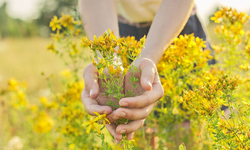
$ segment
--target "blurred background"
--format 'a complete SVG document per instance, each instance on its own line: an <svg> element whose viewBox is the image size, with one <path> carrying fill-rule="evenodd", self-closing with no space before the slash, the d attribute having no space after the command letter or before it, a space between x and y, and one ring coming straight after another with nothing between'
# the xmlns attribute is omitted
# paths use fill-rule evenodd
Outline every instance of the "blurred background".
<svg viewBox="0 0 250 150"><path fill-rule="evenodd" d="M77 0L8 0L0 0L0 88L6 85L6 81L10 78L14 78L26 81L29 85L28 92L32 93L33 92L46 87L46 83L41 78L40 72L45 72L53 74L63 69L64 65L56 56L46 51L46 47L51 41L49 37L51 31L49 27L49 22L54 15L60 16L63 13L67 13L78 8L77 6L78 2ZM215 25L211 22L209 20L213 13L222 6L230 6L246 13L250 13L250 0L211 0L207 1L201 0L196 0L197 12L202 22L207 28L213 43L216 43L216 39L213 33L213 29Z"/></svg>
<svg viewBox="0 0 250 150"><path fill-rule="evenodd" d="M41 74L43 72L47 76L54 74L55 76L52 82L53 86L56 87L56 85L60 86L61 79L57 77L59 72L65 69L66 67L62 60L46 49L46 47L53 41L49 38L51 31L49 27L49 23L53 16L61 16L61 12L66 14L77 9L78 0L0 0L0 90L7 86L7 81L12 78L14 78L22 82L26 82L28 86L27 93L30 97L34 97L44 95L49 92L48 83ZM216 37L214 32L215 24L208 19L222 6L227 6L235 8L240 11L250 14L250 0L211 0L207 1L203 0L195 0L198 15L203 24L207 27L207 31L211 39L213 44L217 44L219 40ZM1 130L1 110L0 112L0 132ZM0 140L0 150L2 145Z"/></svg>

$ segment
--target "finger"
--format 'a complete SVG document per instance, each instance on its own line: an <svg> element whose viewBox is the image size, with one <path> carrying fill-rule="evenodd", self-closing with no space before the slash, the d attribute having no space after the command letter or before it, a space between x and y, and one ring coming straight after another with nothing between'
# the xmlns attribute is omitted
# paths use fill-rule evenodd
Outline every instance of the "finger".
<svg viewBox="0 0 250 150"><path fill-rule="evenodd" d="M133 136L135 132L133 132L128 134L127 135L127 139L129 140L133 140Z"/></svg>
<svg viewBox="0 0 250 150"><path fill-rule="evenodd" d="M83 76L85 84L84 86L89 93L90 93L90 97L93 99L97 97L99 93L99 89L98 80L97 71L96 67L92 64L90 64L84 69Z"/></svg>
<svg viewBox="0 0 250 150"><path fill-rule="evenodd" d="M113 113L108 114L106 117L111 123L117 120L118 119L120 118L116 117L115 118L116 110L115 110L113 111L111 112ZM116 120L116 118L117 118L117 119Z"/></svg>
<svg viewBox="0 0 250 150"><path fill-rule="evenodd" d="M144 123L145 119L141 119L143 120L137 120L130 122L127 124L121 124L116 127L116 132L122 134L122 133L126 133L128 134L134 132L142 127Z"/></svg>
<svg viewBox="0 0 250 150"><path fill-rule="evenodd" d="M88 91L84 88L82 92L81 97L83 104L87 112L91 115L96 115L92 112L98 112L100 114L110 114L112 112L112 108L108 106L102 106L98 104L96 100L91 99Z"/></svg>
<svg viewBox="0 0 250 150"><path fill-rule="evenodd" d="M116 140L118 143L120 142L122 138L122 134L121 134L117 132L116 131L116 126L113 124L106 124L106 127L107 129L110 133Z"/></svg>
<svg viewBox="0 0 250 150"><path fill-rule="evenodd" d="M152 90L152 84L153 84L156 72L156 67L154 63L149 59L143 59L140 64L139 67L139 68L142 72L141 73L141 79L140 79L142 87L146 90L148 91Z"/></svg>
<svg viewBox="0 0 250 150"><path fill-rule="evenodd" d="M114 121L120 118L123 118L131 120L139 120L144 119L149 115L152 110L154 106L154 104L152 104L146 107L140 108L134 108L130 109L126 108L119 108L114 112L111 113L113 114L109 117L113 120L111 121Z"/></svg>
<svg viewBox="0 0 250 150"><path fill-rule="evenodd" d="M129 97L123 98L119 101L119 105L121 106L133 108L144 107L148 106L154 103L158 100L163 97L164 91L162 86L160 82L155 82L157 83L153 84L153 89L150 91L146 91L142 94L138 96L133 97Z"/></svg>

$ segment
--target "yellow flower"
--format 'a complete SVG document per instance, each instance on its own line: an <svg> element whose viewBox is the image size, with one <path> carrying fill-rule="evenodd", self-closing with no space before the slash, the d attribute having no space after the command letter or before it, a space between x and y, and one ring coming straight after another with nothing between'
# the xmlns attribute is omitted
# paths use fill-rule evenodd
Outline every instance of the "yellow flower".
<svg viewBox="0 0 250 150"><path fill-rule="evenodd" d="M60 23L59 25L60 22L57 17L58 16L54 16L54 17L51 21L49 26L53 29L51 30L54 31L57 29L60 30L61 28Z"/></svg>
<svg viewBox="0 0 250 150"><path fill-rule="evenodd" d="M47 50L48 50L52 52L56 52L54 44L53 43L47 46Z"/></svg>
<svg viewBox="0 0 250 150"><path fill-rule="evenodd" d="M109 71L112 76L116 71L116 70L113 65L109 65L111 66L107 66L109 67Z"/></svg>
<svg viewBox="0 0 250 150"><path fill-rule="evenodd" d="M15 80L15 79L11 79L8 81L9 87L11 90L15 90L18 85L19 85L18 81Z"/></svg>
<svg viewBox="0 0 250 150"><path fill-rule="evenodd" d="M110 124L109 120L106 118L106 114L101 115L97 112L94 112L95 115L96 113L97 117L93 120L98 121L103 120L103 124L105 127L106 122L108 122Z"/></svg>
<svg viewBox="0 0 250 150"><path fill-rule="evenodd" d="M99 58L99 64L102 64L104 69L105 65L106 67L106 62L104 58Z"/></svg>
<svg viewBox="0 0 250 150"><path fill-rule="evenodd" d="M17 97L19 101L19 105L22 106L26 106L28 102L27 101L25 97L25 94L21 91L20 90L17 94Z"/></svg>
<svg viewBox="0 0 250 150"><path fill-rule="evenodd" d="M40 100L43 105L47 108L52 108L57 109L58 108L58 104L54 102L48 103L48 102L47 98L43 97L41 97Z"/></svg>
<svg viewBox="0 0 250 150"><path fill-rule="evenodd" d="M88 127L86 132L89 134L91 130L97 131L99 135L101 133L99 125L97 124L95 120L90 120L90 121L83 123L82 126L84 126Z"/></svg>
<svg viewBox="0 0 250 150"><path fill-rule="evenodd" d="M195 42L197 46L200 46L204 48L206 47L205 43L207 42L205 41L204 41L198 37L196 37L196 41Z"/></svg>
<svg viewBox="0 0 250 150"><path fill-rule="evenodd" d="M52 33L51 34L51 38L54 40L58 41L59 39L64 37L64 34L59 32L59 30L57 30L56 34Z"/></svg>
<svg viewBox="0 0 250 150"><path fill-rule="evenodd" d="M79 20L75 21L73 21L73 24L77 25L81 25L83 23Z"/></svg>
<svg viewBox="0 0 250 150"><path fill-rule="evenodd" d="M76 147L74 143L73 143L69 145L69 150L75 150L75 146Z"/></svg>
<svg viewBox="0 0 250 150"><path fill-rule="evenodd" d="M60 22L62 26L67 27L72 30L74 30L73 23L73 16L69 15L64 15L62 12L62 17L60 18Z"/></svg>
<svg viewBox="0 0 250 150"><path fill-rule="evenodd" d="M250 70L250 64L243 64L245 65L240 65L239 68L243 70Z"/></svg>
<svg viewBox="0 0 250 150"><path fill-rule="evenodd" d="M81 39L81 43L82 42L84 46L90 46L91 45L91 41L86 37L84 37Z"/></svg>
<svg viewBox="0 0 250 150"><path fill-rule="evenodd" d="M68 69L62 71L61 70L60 75L64 77L69 77L71 75L71 71Z"/></svg>
<svg viewBox="0 0 250 150"><path fill-rule="evenodd" d="M74 34L75 35L80 35L78 34L82 31L79 29L77 29Z"/></svg>
<svg viewBox="0 0 250 150"><path fill-rule="evenodd" d="M96 65L96 63L93 57L92 58L92 63L95 67Z"/></svg>
<svg viewBox="0 0 250 150"><path fill-rule="evenodd" d="M54 120L48 115L46 114L48 113L42 112L43 113L39 114L39 116L34 126L33 125L34 131L36 131L38 133L45 133L51 131L52 127L53 129L54 124Z"/></svg>
<svg viewBox="0 0 250 150"><path fill-rule="evenodd" d="M28 107L31 111L32 109L32 112L37 112L38 107L35 105L29 105Z"/></svg>
<svg viewBox="0 0 250 150"><path fill-rule="evenodd" d="M43 105L47 105L48 100L44 97L41 97L40 100Z"/></svg>

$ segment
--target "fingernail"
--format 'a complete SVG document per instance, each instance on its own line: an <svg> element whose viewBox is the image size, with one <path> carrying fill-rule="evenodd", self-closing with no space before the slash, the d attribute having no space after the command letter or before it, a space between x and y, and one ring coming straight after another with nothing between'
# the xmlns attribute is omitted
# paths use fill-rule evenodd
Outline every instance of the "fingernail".
<svg viewBox="0 0 250 150"><path fill-rule="evenodd" d="M121 130L120 134L121 133L122 134L126 132L126 130Z"/></svg>
<svg viewBox="0 0 250 150"><path fill-rule="evenodd" d="M126 115L126 113L122 112L117 116L121 117L125 117Z"/></svg>
<svg viewBox="0 0 250 150"><path fill-rule="evenodd" d="M122 106L126 106L130 105L126 102L121 102L120 106L121 105Z"/></svg>
<svg viewBox="0 0 250 150"><path fill-rule="evenodd" d="M90 91L90 97L92 97L94 90L92 88Z"/></svg>
<svg viewBox="0 0 250 150"><path fill-rule="evenodd" d="M149 86L152 87L152 86L151 82L147 80L148 81L146 81Z"/></svg>
<svg viewBox="0 0 250 150"><path fill-rule="evenodd" d="M115 120L120 119L115 115L114 116L113 114L112 119ZM116 109L113 113L115 114L116 112Z"/></svg>

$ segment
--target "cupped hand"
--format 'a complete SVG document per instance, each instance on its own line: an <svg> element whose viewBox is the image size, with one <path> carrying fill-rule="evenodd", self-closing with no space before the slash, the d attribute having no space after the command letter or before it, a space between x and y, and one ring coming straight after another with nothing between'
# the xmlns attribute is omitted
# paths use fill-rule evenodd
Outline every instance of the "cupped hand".
<svg viewBox="0 0 250 150"><path fill-rule="evenodd" d="M139 58L134 64L140 72L135 73L135 77L139 79L139 82L136 82L136 88L133 88L132 92L136 94L134 97L130 97L122 98L119 102L119 106L123 106L112 112L108 117L111 122L115 121L120 118L125 118L133 121L126 124L121 124L116 127L114 124L108 125L106 126L110 133L114 136L118 144L122 138L122 134L126 132L128 140L132 140L134 132L143 126L145 118L149 115L153 108L157 100L163 97L164 91L159 78L156 66L152 60L145 58ZM133 73L129 72L125 77L125 91L131 90L132 86L129 81L129 77L131 77Z"/></svg>
<svg viewBox="0 0 250 150"><path fill-rule="evenodd" d="M109 114L112 112L112 108L108 106L105 106L105 103L108 102L108 98L109 97L105 96L105 91L103 87L101 86L101 82L99 78L98 80L98 72L96 68L93 64L90 64L84 69L83 76L85 84L81 96L82 101L87 112L91 115L96 115L92 112L97 112L100 114Z"/></svg>

